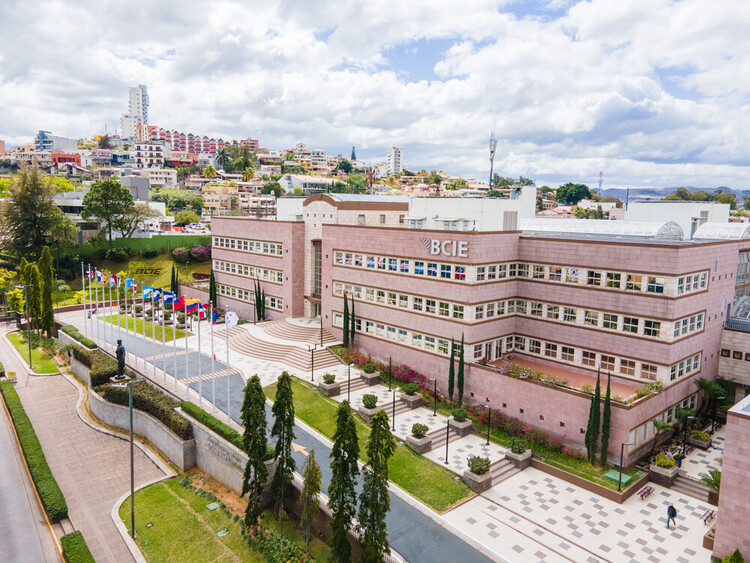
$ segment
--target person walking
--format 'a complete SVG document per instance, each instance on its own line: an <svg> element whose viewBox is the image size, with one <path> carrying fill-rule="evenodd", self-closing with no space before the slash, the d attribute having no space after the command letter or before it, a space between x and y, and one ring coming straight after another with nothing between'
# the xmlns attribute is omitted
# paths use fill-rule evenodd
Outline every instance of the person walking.
<svg viewBox="0 0 750 563"><path fill-rule="evenodd" d="M670 519L675 526L676 528L676 523L675 518L677 514L677 512L673 504L668 505L667 514L667 530L669 527Z"/></svg>

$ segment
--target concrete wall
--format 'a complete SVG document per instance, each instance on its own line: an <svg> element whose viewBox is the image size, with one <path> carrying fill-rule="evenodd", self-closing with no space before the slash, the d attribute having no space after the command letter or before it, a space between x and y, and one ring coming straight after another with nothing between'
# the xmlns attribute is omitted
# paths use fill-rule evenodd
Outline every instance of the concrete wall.
<svg viewBox="0 0 750 563"><path fill-rule="evenodd" d="M737 548L747 558L750 554L750 504L748 500L748 490L750 490L750 440L750 397L747 397L728 411L723 461L721 485L713 555L720 558L730 554Z"/></svg>
<svg viewBox="0 0 750 563"><path fill-rule="evenodd" d="M728 357L720 355L718 371L721 376L745 387L746 389L737 390L742 394L735 399L740 401L745 395L750 387L750 333L737 330L725 329L722 331L721 349L730 351Z"/></svg>
<svg viewBox="0 0 750 563"><path fill-rule="evenodd" d="M85 382L87 386L90 386L90 369L82 363L77 360L74 356L71 356L70 361L71 369L75 375L77 375L81 380ZM65 334L61 332L61 335ZM89 391L92 393L94 391Z"/></svg>

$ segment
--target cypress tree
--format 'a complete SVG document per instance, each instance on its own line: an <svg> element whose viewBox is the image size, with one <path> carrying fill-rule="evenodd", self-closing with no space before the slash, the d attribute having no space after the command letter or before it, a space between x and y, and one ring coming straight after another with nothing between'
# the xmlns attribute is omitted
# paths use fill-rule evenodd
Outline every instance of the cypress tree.
<svg viewBox="0 0 750 563"><path fill-rule="evenodd" d="M355 309L354 298L352 294L351 303L350 326L350 333L349 338L351 346L354 346L354 342L356 329L355 320Z"/></svg>
<svg viewBox="0 0 750 563"><path fill-rule="evenodd" d="M611 381L611 373L608 372L608 379L602 418L601 448L600 455L600 461L603 466L607 464L611 422L611 397L610 393Z"/></svg>
<svg viewBox="0 0 750 563"><path fill-rule="evenodd" d="M262 320L266 320L266 297L265 292L263 289L261 292L261 302Z"/></svg>
<svg viewBox="0 0 750 563"><path fill-rule="evenodd" d="M600 375L598 371L597 376L597 382L593 399L591 418L591 440L590 445L591 451L589 460L593 465L596 461L600 429L600 408L601 398Z"/></svg>
<svg viewBox="0 0 750 563"><path fill-rule="evenodd" d="M175 272L175 277L174 288L173 293L174 291L175 295L179 295L179 273L176 269Z"/></svg>
<svg viewBox="0 0 750 563"><path fill-rule="evenodd" d="M348 401L343 401L337 409L334 443L330 453L332 474L328 490L329 499L328 505L332 512L332 518L330 524L332 535L329 543L331 550L330 560L342 563L348 563L351 559L351 546L346 536L351 526L351 521L355 514L357 497L356 492L356 478L359 472L358 466L359 446L355 421Z"/></svg>
<svg viewBox="0 0 750 563"><path fill-rule="evenodd" d="M453 337L451 343L451 352L449 369L448 380L448 389L449 399L452 403L452 399L454 391L455 369L454 360L455 362L455 345Z"/></svg>
<svg viewBox="0 0 750 563"><path fill-rule="evenodd" d="M49 247L45 246L42 251L39 263L39 268L41 279L41 329L45 331L48 337L52 337L52 327L54 323L54 313L52 295L54 283L53 263Z"/></svg>
<svg viewBox="0 0 750 563"><path fill-rule="evenodd" d="M309 453L304 469L303 484L299 501L301 513L301 523L306 529L306 554L309 558L309 550L311 535L311 527L318 514L320 506L319 494L322 481L322 475L319 467L315 459L315 451L313 448Z"/></svg>
<svg viewBox="0 0 750 563"><path fill-rule="evenodd" d="M245 512L245 523L248 527L253 525L254 535L258 536L258 519L262 513L260 498L268 476L267 469L264 462L267 448L265 398L259 377L256 374L249 379L244 389L244 396L241 417L244 428L242 439L243 447L248 456L248 461L244 471L241 495L250 493L248 505Z"/></svg>
<svg viewBox="0 0 750 563"><path fill-rule="evenodd" d="M587 458L591 461L592 457L592 448L591 446L593 433L592 428L593 415L594 407L594 397L592 393L589 413L585 435L585 439L584 441L586 449L587 454Z"/></svg>
<svg viewBox="0 0 750 563"><path fill-rule="evenodd" d="M217 304L216 283L213 268L210 273L209 288L209 301L213 304L214 308Z"/></svg>
<svg viewBox="0 0 750 563"><path fill-rule="evenodd" d="M364 469L363 488L360 497L359 522L363 535L360 541L360 560L368 562L382 562L385 556L390 551L388 542L386 524L386 517L390 507L390 500L388 490L388 469L389 461L395 450L395 441L389 427L389 420L385 411L379 411L372 420L372 431L367 447L368 464L369 468Z"/></svg>
<svg viewBox="0 0 750 563"><path fill-rule="evenodd" d="M462 338L460 347L458 371L457 377L458 397L458 406L461 407L464 393L464 336L462 332Z"/></svg>
<svg viewBox="0 0 750 563"><path fill-rule="evenodd" d="M346 349L349 345L349 316L348 299L346 293L344 293L344 299L343 322L343 345Z"/></svg>
<svg viewBox="0 0 750 563"><path fill-rule="evenodd" d="M177 292L177 283L176 272L174 262L172 265L171 274L170 287L170 291L176 294Z"/></svg>
<svg viewBox="0 0 750 563"><path fill-rule="evenodd" d="M32 325L34 328L38 327L41 314L41 282L39 270L36 264L31 263L27 268L27 272L26 276L28 285L27 294L29 303L28 306L29 315L33 320Z"/></svg>
<svg viewBox="0 0 750 563"><path fill-rule="evenodd" d="M292 492L292 474L297 465L292 456L292 441L295 437L294 430L294 406L290 375L285 370L278 380L274 404L272 410L274 421L271 431L271 437L276 438L275 451L275 458L278 463L271 484L271 491L276 499L279 519L282 515L284 498Z"/></svg>
<svg viewBox="0 0 750 563"><path fill-rule="evenodd" d="M254 291L255 311L255 315L256 321L260 321L261 312L260 307L260 294L259 283L257 279L255 279L254 284Z"/></svg>

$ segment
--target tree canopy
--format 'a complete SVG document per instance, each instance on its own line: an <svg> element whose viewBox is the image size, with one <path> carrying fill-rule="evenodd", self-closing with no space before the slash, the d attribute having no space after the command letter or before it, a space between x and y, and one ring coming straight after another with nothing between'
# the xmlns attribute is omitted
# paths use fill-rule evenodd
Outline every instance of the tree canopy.
<svg viewBox="0 0 750 563"><path fill-rule="evenodd" d="M282 196L284 191L280 184L274 181L275 182L269 182L263 185L262 190L261 188L261 193L265 195L269 194L273 194L277 198Z"/></svg>
<svg viewBox="0 0 750 563"><path fill-rule="evenodd" d="M112 230L121 230L126 223L126 217L131 214L134 206L133 196L127 188L121 184L117 178L109 178L102 181L93 182L89 191L84 197L81 215L83 219L99 221L99 226L103 225L108 234L109 248L112 249Z"/></svg>
<svg viewBox="0 0 750 563"><path fill-rule="evenodd" d="M562 185L556 190L556 201L569 205L576 205L580 200L593 197L593 194L587 185L569 182Z"/></svg>
<svg viewBox="0 0 750 563"><path fill-rule="evenodd" d="M730 205L730 209L736 209L737 205L737 198L735 193L731 191L725 191L721 188L715 189L713 193L702 190L690 190L684 187L680 187L672 193L662 198L666 200L691 201L713 201ZM748 200L746 195L744 201L744 206L748 209Z"/></svg>
<svg viewBox="0 0 750 563"><path fill-rule="evenodd" d="M194 211L188 210L184 210L176 213L174 217L176 224L181 224L185 225L198 222L201 218Z"/></svg>
<svg viewBox="0 0 750 563"><path fill-rule="evenodd" d="M352 172L353 168L352 164L348 160L344 159L337 164L336 170L340 170L346 173L346 174L350 174Z"/></svg>

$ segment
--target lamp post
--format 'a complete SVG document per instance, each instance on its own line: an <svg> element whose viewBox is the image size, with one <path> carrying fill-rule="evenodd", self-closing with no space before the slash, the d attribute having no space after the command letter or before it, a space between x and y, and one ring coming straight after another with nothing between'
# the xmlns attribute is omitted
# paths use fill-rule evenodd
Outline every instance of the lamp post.
<svg viewBox="0 0 750 563"><path fill-rule="evenodd" d="M350 398L351 384L351 369L354 364L350 362L347 367L347 402L351 402Z"/></svg>
<svg viewBox="0 0 750 563"><path fill-rule="evenodd" d="M133 401L132 378L128 384L129 408L130 432L130 448L131 476L131 493L130 497L131 501L131 535L134 540L135 538L135 526L134 503L134 453L133 430Z"/></svg>
<svg viewBox="0 0 750 563"><path fill-rule="evenodd" d="M718 407L719 402L724 400L727 398L724 396L717 396L715 399L714 405L712 413L712 419L711 434L712 436L714 432L716 415Z"/></svg>
<svg viewBox="0 0 750 563"><path fill-rule="evenodd" d="M24 294L24 298L26 314L27 341L28 345L29 359L29 370L33 372L32 358L31 349L30 330L30 326L29 307L27 293L27 284L15 286L18 290L23 286Z"/></svg>
<svg viewBox="0 0 750 563"><path fill-rule="evenodd" d="M396 405L396 392L397 391L393 390L392 395L393 398L392 403L392 431L396 432L395 431L395 427Z"/></svg>
<svg viewBox="0 0 750 563"><path fill-rule="evenodd" d="M446 432L445 453L445 459L444 464L448 465L448 455L449 439L450 427L449 422L452 417L448 417L446 421Z"/></svg>
<svg viewBox="0 0 750 563"><path fill-rule="evenodd" d="M632 443L621 443L621 452L619 469L618 486L618 492L621 492L621 485L623 465L624 449L625 445L630 446L634 444Z"/></svg>
<svg viewBox="0 0 750 563"><path fill-rule="evenodd" d="M488 417L487 426L488 424L487 433L487 438L486 445L488 446L490 445L490 441L491 419L491 405L485 405L488 409Z"/></svg>
<svg viewBox="0 0 750 563"><path fill-rule="evenodd" d="M321 309L320 316L320 344L322 348L324 346L323 337L323 318L322 311Z"/></svg>
<svg viewBox="0 0 750 563"><path fill-rule="evenodd" d="M689 423L690 420L694 420L696 418L693 416L688 416L685 418L684 427L683 445L682 452L683 456L686 455L686 445L687 431Z"/></svg>
<svg viewBox="0 0 750 563"><path fill-rule="evenodd" d="M308 348L311 354L311 382L314 382L314 354L315 346L308 346Z"/></svg>
<svg viewBox="0 0 750 563"><path fill-rule="evenodd" d="M437 416L436 415L437 401L437 384L436 379L433 379L434 387L434 400L433 417Z"/></svg>
<svg viewBox="0 0 750 563"><path fill-rule="evenodd" d="M392 389L392 360L390 355L389 358L389 373L388 371L389 379L389 391L393 390Z"/></svg>

